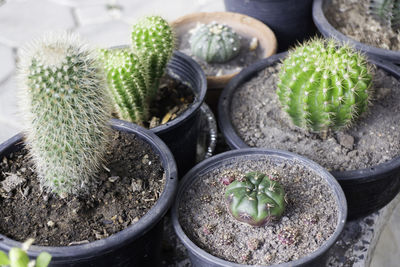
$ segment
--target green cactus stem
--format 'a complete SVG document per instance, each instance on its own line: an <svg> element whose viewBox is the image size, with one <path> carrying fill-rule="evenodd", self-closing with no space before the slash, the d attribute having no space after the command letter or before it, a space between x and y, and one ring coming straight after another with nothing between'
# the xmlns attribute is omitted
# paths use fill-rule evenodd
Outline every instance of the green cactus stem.
<svg viewBox="0 0 400 267"><path fill-rule="evenodd" d="M224 63L235 57L240 51L240 38L238 34L230 27L226 25L220 24L216 22L211 22L213 23L200 25L197 29L195 29L189 40L189 41L193 55L209 63Z"/></svg>
<svg viewBox="0 0 400 267"><path fill-rule="evenodd" d="M262 226L268 223L272 220L277 219L281 216L285 208L285 193L283 187L277 182L272 180L265 174L258 172L250 172L245 175L244 179L240 181L236 180L231 183L226 189L225 194L225 198L230 212L237 220L255 226Z"/></svg>
<svg viewBox="0 0 400 267"><path fill-rule="evenodd" d="M349 126L353 120L367 110L371 92L372 77L365 57L346 45L340 46L332 40L314 39L292 50L283 62L280 73L277 93L283 109L287 112L295 125L316 132L325 132L330 128L334 130Z"/></svg>
<svg viewBox="0 0 400 267"><path fill-rule="evenodd" d="M374 18L381 22L382 24L392 28L394 30L398 31L400 28L400 0L370 0L370 4L369 8L370 12Z"/></svg>
<svg viewBox="0 0 400 267"><path fill-rule="evenodd" d="M27 126L26 135L26 141L36 168L41 185L46 189L61 196L84 193L86 188L94 182L94 176L101 165L105 153L109 129L108 123L111 110L111 104L102 68L97 59L97 55L78 39L76 35L61 33L47 36L25 47L22 51L18 68L21 91L21 105L23 109Z"/></svg>
<svg viewBox="0 0 400 267"><path fill-rule="evenodd" d="M159 85L160 78L164 75L166 68L168 62L172 56L173 50L175 46L175 38L171 27L166 20L159 16L148 16L139 21L134 25L133 25L131 37L132 47L133 52L138 55L140 59L144 61L142 65L146 67L150 81L149 87L151 95L156 95Z"/></svg>
<svg viewBox="0 0 400 267"><path fill-rule="evenodd" d="M101 57L105 68L110 91L113 96L116 105L115 107L119 117L125 120L136 122L140 124L148 118L150 101L151 100L148 83L149 83L149 78L148 74L141 65L141 62L136 54L132 53L129 49L116 49L112 50L101 50Z"/></svg>
<svg viewBox="0 0 400 267"><path fill-rule="evenodd" d="M165 20L158 16L152 16L143 19L133 26L132 35L132 48L104 50L101 51L101 58L106 72L108 84L114 100L117 112L120 118L126 120L141 124L149 119L149 111L151 103L157 93L161 77L163 76L168 62L171 58L174 46L174 37L170 26Z"/></svg>

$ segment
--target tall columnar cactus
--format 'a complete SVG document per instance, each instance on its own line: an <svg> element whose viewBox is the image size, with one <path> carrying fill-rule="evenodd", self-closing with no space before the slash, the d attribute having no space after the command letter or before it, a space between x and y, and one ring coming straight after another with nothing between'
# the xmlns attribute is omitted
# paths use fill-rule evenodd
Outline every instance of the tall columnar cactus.
<svg viewBox="0 0 400 267"><path fill-rule="evenodd" d="M20 85L22 90L21 103L28 128L26 132L26 140L42 186L47 189L62 196L84 192L85 188L93 182L94 176L102 162L106 147L109 129L108 122L111 109L111 104L102 67L98 64L97 57L85 44L81 43L77 36L64 33L62 34L50 35L27 46L22 51L18 68Z"/></svg>
<svg viewBox="0 0 400 267"><path fill-rule="evenodd" d="M143 19L133 26L132 35L132 48L120 49L102 50L102 58L107 75L108 84L116 104L116 108L120 118L140 124L148 119L150 103L156 95L158 90L160 79L164 73L168 62L172 55L174 44L174 37L170 26L165 20L158 16L152 16Z"/></svg>
<svg viewBox="0 0 400 267"><path fill-rule="evenodd" d="M236 56L240 51L240 38L238 34L229 26L220 24L216 22L211 22L213 23L200 25L197 29L195 29L189 40L191 46L191 50L193 54L197 57L210 63L223 63L228 61Z"/></svg>
<svg viewBox="0 0 400 267"><path fill-rule="evenodd" d="M316 132L325 131L329 128L336 129L348 126L354 118L366 111L371 93L372 78L366 58L346 45L340 47L332 40L314 39L292 50L283 62L280 73L277 93L282 106L291 118L295 125Z"/></svg>
<svg viewBox="0 0 400 267"><path fill-rule="evenodd" d="M370 12L373 16L375 18L379 21L395 30L399 30L400 28L400 0L370 0L370 7L369 5Z"/></svg>
<svg viewBox="0 0 400 267"><path fill-rule="evenodd" d="M153 96L157 92L160 79L164 74L167 64L171 57L175 44L175 38L172 29L167 21L159 16L150 16L144 18L134 25L133 26L131 38L133 52L138 55L140 59L144 61L143 64L147 69L150 79L150 92Z"/></svg>
<svg viewBox="0 0 400 267"><path fill-rule="evenodd" d="M271 220L279 218L283 213L285 208L285 193L283 187L277 182L272 180L265 174L258 172L248 172L242 181L237 180L233 182L226 188L225 197L230 212L236 219L254 226L261 226L271 221Z"/></svg>

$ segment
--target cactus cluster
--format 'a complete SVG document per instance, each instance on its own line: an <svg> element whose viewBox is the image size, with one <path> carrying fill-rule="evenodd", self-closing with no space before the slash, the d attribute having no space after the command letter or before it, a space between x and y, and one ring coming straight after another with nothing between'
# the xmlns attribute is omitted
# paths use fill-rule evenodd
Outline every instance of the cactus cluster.
<svg viewBox="0 0 400 267"><path fill-rule="evenodd" d="M223 63L228 61L236 56L240 51L240 36L230 27L226 25L217 23L218 22L211 22L213 23L199 25L198 29L195 29L189 40L191 48L192 54L201 59L209 63Z"/></svg>
<svg viewBox="0 0 400 267"><path fill-rule="evenodd" d="M314 132L322 132L331 129L336 130L350 125L354 119L367 109L371 93L372 76L365 57L346 45L339 46L334 40L313 39L289 52L283 63L279 75L279 80L277 93L283 108L291 118L294 124Z"/></svg>
<svg viewBox="0 0 400 267"><path fill-rule="evenodd" d="M400 0L370 0L370 4L369 9L373 17L385 25L389 26L390 27L394 30L399 30L400 28Z"/></svg>
<svg viewBox="0 0 400 267"><path fill-rule="evenodd" d="M64 33L47 36L25 47L22 51L18 68L21 91L21 106L24 110L25 120L28 127L26 134L26 139L41 185L46 189L61 196L80 193L93 182L93 178L101 163L105 152L109 129L108 122L111 109L111 104L102 68L97 59L97 55L79 40L78 36Z"/></svg>
<svg viewBox="0 0 400 267"><path fill-rule="evenodd" d="M244 179L234 181L226 188L225 197L229 211L237 220L255 226L261 226L266 224L272 220L277 219L283 214L285 207L285 193L283 187L277 182L272 180L265 174L258 172L250 172L244 175Z"/></svg>
<svg viewBox="0 0 400 267"><path fill-rule="evenodd" d="M133 26L132 33L132 47L121 49L103 49L101 52L101 57L106 72L108 84L116 105L116 109L120 118L140 124L148 120L150 104L156 95L158 90L160 80L165 71L168 62L172 55L174 44L174 38L172 30L168 23L162 18L158 16L150 16L143 19Z"/></svg>

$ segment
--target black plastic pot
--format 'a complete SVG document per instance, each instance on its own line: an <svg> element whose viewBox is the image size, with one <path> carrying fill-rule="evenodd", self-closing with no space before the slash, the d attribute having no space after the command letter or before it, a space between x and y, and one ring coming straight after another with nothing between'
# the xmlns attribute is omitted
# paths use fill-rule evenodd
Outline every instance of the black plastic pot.
<svg viewBox="0 0 400 267"><path fill-rule="evenodd" d="M171 121L153 128L150 130L163 140L169 148L174 156L178 169L179 177L182 177L189 169L195 165L196 161L196 157L197 141L200 124L200 107L204 101L207 90L207 81L204 72L195 60L179 51L174 51L173 55L167 66L167 72L169 76L178 80L189 87L195 95L193 103L181 114L176 118ZM119 49L128 47L126 45L113 47L110 49Z"/></svg>
<svg viewBox="0 0 400 267"><path fill-rule="evenodd" d="M369 168L349 171L334 171L332 173L342 187L347 199L349 212L348 219L355 219L369 214L382 208L394 198L400 190L400 156L389 161ZM285 57L287 53L281 53L260 61L250 66L237 75L225 88L222 93L219 104L219 116L218 120L221 131L224 136L227 143L233 149L245 148L249 147L239 136L232 125L230 117L230 110L231 100L236 89L242 84L249 80L259 72L267 67L276 63ZM396 66L388 62L383 62L370 59L369 61L400 80L400 69Z"/></svg>
<svg viewBox="0 0 400 267"><path fill-rule="evenodd" d="M308 38L316 33L316 29L312 19L312 4L313 0L245 0L224 0L225 7L227 11L235 12L245 14L260 20L270 27L277 37L278 43L278 51L286 51L291 46L298 42Z"/></svg>
<svg viewBox="0 0 400 267"><path fill-rule="evenodd" d="M207 89L207 82L205 74L199 65L190 57L178 51L175 51L172 58L168 64L167 71L170 76L177 79L187 85L191 88L195 96L194 102L181 114L173 120L164 124L151 129L151 130L165 142L170 149L174 156L178 167L179 175L181 178L196 162L196 149L200 123L200 107L204 101Z"/></svg>
<svg viewBox="0 0 400 267"><path fill-rule="evenodd" d="M176 167L174 159L168 147L153 133L136 125L126 122L113 119L111 123L113 129L120 131L131 133L148 143L159 156L166 175L166 181L164 189L158 201L139 221L125 229L104 239L80 245L59 247L37 246L34 245L29 248L28 255L35 259L41 251L46 251L53 255L50 266L77 267L85 267L89 266L98 267L121 266L119 267L134 266L159 266L163 228L163 218L166 213L173 202L177 187L178 180ZM0 159L15 151L19 150L24 146L22 134L18 134L4 143L0 145ZM7 251L12 247L21 247L22 243L16 241L8 238L4 235L0 235L0 250Z"/></svg>
<svg viewBox="0 0 400 267"><path fill-rule="evenodd" d="M329 23L324 14L324 12L331 4L331 0L314 0L312 11L312 14L314 22L319 31L326 37L330 37L335 39L341 42L346 43L363 52L369 55L377 58L383 60L390 61L396 63L400 63L400 51L394 51L386 49L379 48L362 43L351 38L345 35L338 31Z"/></svg>
<svg viewBox="0 0 400 267"><path fill-rule="evenodd" d="M266 156L278 162L285 160L289 161L295 161L314 171L327 181L335 195L336 200L338 204L338 216L337 225L335 231L329 239L319 248L311 254L294 261L273 266L289 267L290 266L322 266L323 257L331 246L332 247L343 230L347 214L347 208L345 196L339 184L330 173L314 162L296 154L289 152L277 150L271 150L256 148L248 148L246 149L234 150L222 153L205 160L197 165L188 172L181 181L175 201L171 211L172 223L175 231L179 238L188 250L189 257L194 267L243 267L248 265L237 264L223 260L208 253L192 242L184 232L179 222L179 207L181 199L186 191L196 179L200 179L205 174L215 169L224 167L224 164L231 162L232 160L239 161L242 159L251 160Z"/></svg>

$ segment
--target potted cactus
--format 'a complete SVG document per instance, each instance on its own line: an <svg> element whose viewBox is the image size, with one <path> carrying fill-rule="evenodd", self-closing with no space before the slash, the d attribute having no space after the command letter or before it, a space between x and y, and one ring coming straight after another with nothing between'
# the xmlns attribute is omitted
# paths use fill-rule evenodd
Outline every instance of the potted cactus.
<svg viewBox="0 0 400 267"><path fill-rule="evenodd" d="M368 214L381 208L389 202L400 190L400 178L397 174L400 166L399 149L396 142L398 113L397 99L400 74L395 66L367 59L361 54L348 46L340 46L333 40L315 39L297 47L288 53L283 53L253 65L244 71L224 89L219 106L219 124L230 148L242 148L250 146L289 150L300 154L314 160L332 172L343 188L347 198L349 207L349 218L353 219Z"/></svg>
<svg viewBox="0 0 400 267"><path fill-rule="evenodd" d="M172 155L164 143L152 133L138 126L118 120L110 120L112 104L103 70L95 52L73 35L62 33L47 36L25 47L22 51L18 68L21 91L21 102L27 130L0 145L0 156L3 160L0 165L0 217L4 219L0 223L0 249L4 251L21 246L20 241L30 237L35 237L35 243L27 252L30 257L36 258L40 251L48 251L52 256L51 266L99 266L156 265L160 248L162 218L171 204L177 183L176 167Z"/></svg>
<svg viewBox="0 0 400 267"><path fill-rule="evenodd" d="M282 151L250 148L230 151L214 156L198 164L186 174L181 183L171 212L173 227L179 238L188 250L189 257L193 266L268 266L273 265L286 266L323 265L321 258L335 242L343 229L346 218L347 207L343 192L334 177L314 162L292 153Z"/></svg>
<svg viewBox="0 0 400 267"><path fill-rule="evenodd" d="M175 20L171 23L177 38L177 49L194 58L201 66L205 72L207 77L208 89L206 102L215 110L221 90L242 68L262 58L265 58L275 53L277 45L276 39L274 34L266 25L255 19L245 15L229 12L202 12L185 15Z"/></svg>
<svg viewBox="0 0 400 267"><path fill-rule="evenodd" d="M313 20L318 29L324 36L333 38L341 42L349 44L355 48L373 57L384 60L396 63L400 63L400 39L399 37L400 1L396 0L363 0L350 2L339 0L315 0L313 4Z"/></svg>
<svg viewBox="0 0 400 267"><path fill-rule="evenodd" d="M206 87L204 74L196 63L188 57L178 52L172 53L175 46L173 32L169 24L162 18L158 16L149 16L140 20L133 26L131 38L132 45L101 50L101 58L107 77L108 84L114 101L117 116L121 119L148 127L168 145L176 159L179 171L183 174L195 164L197 135L200 122L200 107L205 97ZM155 115L155 102L166 103L160 97L160 81L167 70L169 77L178 80L175 91L188 91L177 99L176 103L159 118L160 124L151 126ZM165 98L174 99L170 96L174 93L171 89ZM182 102L183 97L190 99L191 103ZM178 106L180 110L178 113L174 111Z"/></svg>
<svg viewBox="0 0 400 267"><path fill-rule="evenodd" d="M268 27L257 20L244 15L230 12L201 12L186 15L179 18L171 23L177 37L177 46L179 50L193 57L202 67L206 73L209 88L223 88L232 77L240 71L240 69L262 58L265 58L275 53L277 45L275 35Z"/></svg>

